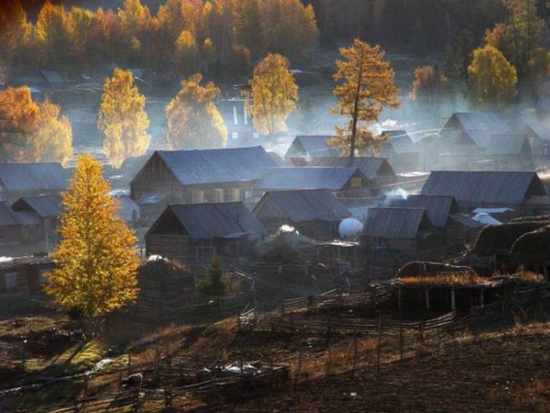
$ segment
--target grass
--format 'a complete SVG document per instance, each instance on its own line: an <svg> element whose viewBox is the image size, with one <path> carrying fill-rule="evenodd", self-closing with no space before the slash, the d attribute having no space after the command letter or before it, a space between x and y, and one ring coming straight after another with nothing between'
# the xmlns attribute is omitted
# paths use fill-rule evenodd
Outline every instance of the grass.
<svg viewBox="0 0 550 413"><path fill-rule="evenodd" d="M465 272L466 273L448 274L441 274L413 276L400 278L399 281L406 285L449 285L456 286L479 285L486 285L488 280L477 275L473 275Z"/></svg>

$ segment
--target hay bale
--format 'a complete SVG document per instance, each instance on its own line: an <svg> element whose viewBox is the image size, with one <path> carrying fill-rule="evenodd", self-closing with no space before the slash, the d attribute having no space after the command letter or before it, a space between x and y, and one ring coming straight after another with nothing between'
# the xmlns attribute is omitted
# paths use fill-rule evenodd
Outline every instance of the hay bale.
<svg viewBox="0 0 550 413"><path fill-rule="evenodd" d="M489 255L494 253L509 254L514 242L523 235L548 225L547 221L523 221L519 222L513 222L507 223L497 226L486 226L479 233L472 251L479 255Z"/></svg>
<svg viewBox="0 0 550 413"><path fill-rule="evenodd" d="M511 253L512 259L520 265L541 264L550 261L550 225L525 234L521 236L516 240L511 249Z"/></svg>
<svg viewBox="0 0 550 413"><path fill-rule="evenodd" d="M399 269L397 275L397 279L404 278L430 276L441 276L458 275L468 277L477 277L478 275L471 267L463 266L456 266L444 263L434 262L413 261L406 264Z"/></svg>

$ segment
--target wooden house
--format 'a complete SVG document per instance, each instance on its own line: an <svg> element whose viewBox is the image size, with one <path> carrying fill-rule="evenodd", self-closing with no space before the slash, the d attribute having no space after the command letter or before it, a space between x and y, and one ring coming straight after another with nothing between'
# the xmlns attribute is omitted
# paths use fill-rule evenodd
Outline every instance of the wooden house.
<svg viewBox="0 0 550 413"><path fill-rule="evenodd" d="M343 219L352 216L348 210L329 190L322 189L318 190L303 190L266 192L253 211L254 216L259 220L270 233L275 233L284 225L293 226L301 235L318 240L331 240L339 237L338 232L338 226Z"/></svg>
<svg viewBox="0 0 550 413"><path fill-rule="evenodd" d="M365 218L363 233L361 238L363 243L368 249L377 250L375 249L390 251L410 253L441 245L442 238L430 220L427 209L417 208L408 208L378 207L376 208L369 208Z"/></svg>
<svg viewBox="0 0 550 413"><path fill-rule="evenodd" d="M54 267L53 262L47 258L24 257L24 258L9 259L0 263L0 298L2 294L10 295L17 294L31 294L39 292L41 284L45 283L44 273L51 271Z"/></svg>
<svg viewBox="0 0 550 413"><path fill-rule="evenodd" d="M13 201L23 196L50 195L57 195L61 191L66 189L69 177L67 171L58 163L0 163L0 200L5 201Z"/></svg>
<svg viewBox="0 0 550 413"><path fill-rule="evenodd" d="M313 158L308 162L308 166L337 167L358 167L368 180L372 183L374 188L379 188L397 182L397 176L394 170L386 158L370 157L357 157L351 158L345 157L330 157L326 158Z"/></svg>
<svg viewBox="0 0 550 413"><path fill-rule="evenodd" d="M332 158L341 156L338 149L333 147L328 144L328 140L332 137L329 135L301 135L296 136L286 153L284 157L288 165L304 166L313 158L323 158L327 157Z"/></svg>
<svg viewBox="0 0 550 413"><path fill-rule="evenodd" d="M534 169L531 147L529 140L525 134L519 134L508 133L504 134L492 134L485 152L489 165L490 170L533 171Z"/></svg>
<svg viewBox="0 0 550 413"><path fill-rule="evenodd" d="M251 196L253 186L261 179L265 169L277 165L261 146L248 148L217 149L180 151L156 151L149 159L130 183L131 197L140 207L142 219L152 223L169 204L185 204L231 202L241 201Z"/></svg>
<svg viewBox="0 0 550 413"><path fill-rule="evenodd" d="M0 248L3 247L19 244L23 242L23 225L21 219L21 217L12 210L7 202L0 202Z"/></svg>
<svg viewBox="0 0 550 413"><path fill-rule="evenodd" d="M550 124L542 122L529 122L521 129L521 133L525 134L529 140L533 157L533 158L542 160L550 158Z"/></svg>
<svg viewBox="0 0 550 413"><path fill-rule="evenodd" d="M537 196L546 196L547 192L538 176L535 172L502 172L480 171L475 172L455 171L433 171L421 190L421 195L436 196L451 196L455 198L462 212L468 213L479 207L493 208L508 207L514 209L518 215L528 214L534 206L528 204L531 198Z"/></svg>
<svg viewBox="0 0 550 413"><path fill-rule="evenodd" d="M255 188L256 193L262 194L268 191L323 189L329 190L339 197L371 197L375 195L372 185L359 168L355 167L280 167L266 169L262 179Z"/></svg>
<svg viewBox="0 0 550 413"><path fill-rule="evenodd" d="M212 256L215 252L222 256L245 257L252 253L252 247L265 233L264 227L241 202L225 203L169 205L155 222L145 236L146 250L147 255L159 255L166 258L189 262L204 256Z"/></svg>
<svg viewBox="0 0 550 413"><path fill-rule="evenodd" d="M416 171L419 166L419 155L417 150L413 141L406 131L398 130L394 130L390 131L383 131L381 135L386 135L390 138L387 143L383 146L382 153L384 157L388 158L389 162L394 170L400 172Z"/></svg>
<svg viewBox="0 0 550 413"><path fill-rule="evenodd" d="M37 231L35 235L37 241L43 241L50 245L56 244L57 238L57 232L58 218L61 213L61 195L45 195L43 196L25 196L18 199L12 204L11 209L17 213L23 213L28 215L38 222L38 227Z"/></svg>

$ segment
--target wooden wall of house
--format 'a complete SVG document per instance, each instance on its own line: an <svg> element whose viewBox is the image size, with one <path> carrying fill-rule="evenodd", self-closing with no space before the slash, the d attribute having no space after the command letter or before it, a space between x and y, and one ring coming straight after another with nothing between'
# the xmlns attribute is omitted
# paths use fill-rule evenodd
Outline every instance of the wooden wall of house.
<svg viewBox="0 0 550 413"><path fill-rule="evenodd" d="M146 253L148 256L155 255L159 255L165 258L180 260L194 256L195 251L194 251L192 243L189 237L185 235L165 234L150 234L146 236Z"/></svg>
<svg viewBox="0 0 550 413"><path fill-rule="evenodd" d="M470 243L474 242L480 230L479 228L469 228L463 225L448 225L445 229L445 234L447 245L453 247L463 247L466 243Z"/></svg>

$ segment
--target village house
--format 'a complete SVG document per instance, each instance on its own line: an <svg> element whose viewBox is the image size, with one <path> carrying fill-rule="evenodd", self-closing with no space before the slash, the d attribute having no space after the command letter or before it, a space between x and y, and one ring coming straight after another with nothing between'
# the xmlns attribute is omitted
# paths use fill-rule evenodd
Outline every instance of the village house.
<svg viewBox="0 0 550 413"><path fill-rule="evenodd" d="M192 262L203 257L210 257L215 253L221 255L241 258L251 255L253 245L261 239L265 233L265 229L255 216L246 208L242 202L232 202L230 203L218 203L170 205L155 222L145 236L146 252L148 256L157 255L170 259L174 259L184 262Z"/></svg>
<svg viewBox="0 0 550 413"><path fill-rule="evenodd" d="M284 157L288 165L304 166L313 158L330 158L339 157L340 153L338 149L333 147L328 144L328 140L330 139L331 135L301 135L296 136L286 153Z"/></svg>
<svg viewBox="0 0 550 413"><path fill-rule="evenodd" d="M394 170L400 172L416 171L419 166L419 155L417 150L413 141L406 131L400 130L394 130L390 131L383 131L382 134L391 137L383 147L382 152L382 156L388 158L389 162Z"/></svg>
<svg viewBox="0 0 550 413"><path fill-rule="evenodd" d="M440 132L440 135L445 144L452 153L451 146L463 146L472 147L472 150L486 148L492 135L510 133L513 131L499 113L483 112L467 112L465 113L454 113L445 123Z"/></svg>
<svg viewBox="0 0 550 413"><path fill-rule="evenodd" d="M241 201L251 196L253 187L262 177L265 170L277 165L261 146L247 148L169 151L156 151L149 159L130 183L131 197L140 207L142 219L151 222L155 220L168 204L185 204L231 202Z"/></svg>
<svg viewBox="0 0 550 413"><path fill-rule="evenodd" d="M47 246L54 245L57 241L57 232L58 218L61 212L61 195L46 195L42 196L25 196L20 198L13 203L11 208L14 212L27 214L39 224L35 233L36 241L45 242Z"/></svg>
<svg viewBox="0 0 550 413"><path fill-rule="evenodd" d="M303 190L266 192L253 211L254 216L259 220L270 233L276 233L284 224L294 227L300 234L315 240L332 240L339 237L338 226L343 219L352 216L347 208L328 190L322 189L318 190Z"/></svg>
<svg viewBox="0 0 550 413"><path fill-rule="evenodd" d="M529 140L525 134L519 134L508 133L504 134L495 134L491 136L486 151L487 158L490 170L529 171L534 171L534 166L532 160L532 153Z"/></svg>
<svg viewBox="0 0 550 413"><path fill-rule="evenodd" d="M253 146L258 144L260 137L258 133L255 130L246 108L246 101L241 98L233 98L221 100L216 104L223 118L228 130L227 147L234 147Z"/></svg>
<svg viewBox="0 0 550 413"><path fill-rule="evenodd" d="M0 202L0 247L4 247L19 244L23 242L23 226L20 217L12 210L7 202Z"/></svg>
<svg viewBox="0 0 550 413"><path fill-rule="evenodd" d="M533 198L543 203L549 197L543 184L535 172L510 172L502 171L498 172L488 171L467 172L463 171L433 171L424 185L420 194L430 196L451 196L455 198L462 212L468 213L477 208L511 208L516 212L516 216L529 214L531 210L536 209L537 205L530 202Z"/></svg>
<svg viewBox="0 0 550 413"><path fill-rule="evenodd" d="M373 188L380 189L384 186L394 184L397 180L397 176L394 170L386 158L370 157L356 157L352 158L346 157L330 157L326 158L313 158L308 164L308 166L337 167L358 167L368 180L373 184Z"/></svg>
<svg viewBox="0 0 550 413"><path fill-rule="evenodd" d="M527 135L530 143L532 154L535 159L548 159L550 156L550 124L542 122L529 122L522 128L521 132Z"/></svg>
<svg viewBox="0 0 550 413"><path fill-rule="evenodd" d="M280 167L276 168L270 168L265 170L263 179L259 182L255 189L255 193L262 195L268 191L319 189L326 189L331 191L337 196L341 198L350 197L373 197L374 193L372 185L359 168L355 167Z"/></svg>
<svg viewBox="0 0 550 413"><path fill-rule="evenodd" d="M0 300L3 295L23 294L28 295L40 292L40 286L45 283L44 273L51 271L54 267L53 262L47 258L23 257L22 258L8 259L0 262Z"/></svg>
<svg viewBox="0 0 550 413"><path fill-rule="evenodd" d="M56 195L60 192L66 189L68 180L68 172L58 163L0 163L0 200L5 201L13 201L23 196L50 195Z"/></svg>

